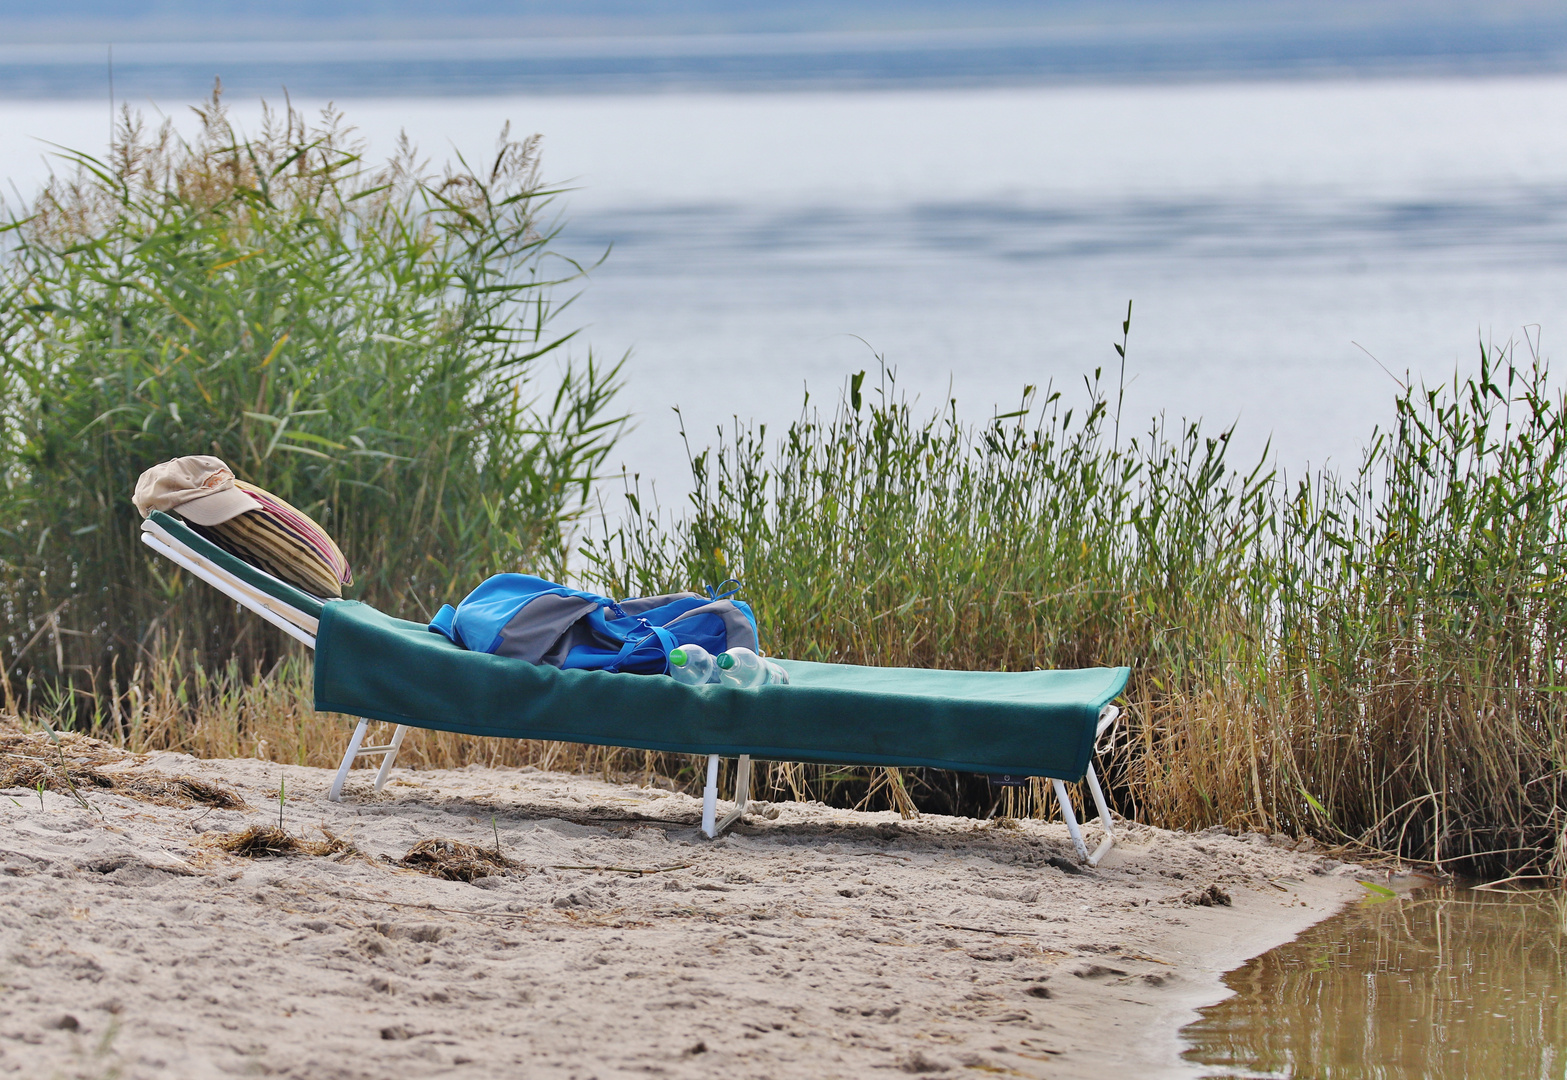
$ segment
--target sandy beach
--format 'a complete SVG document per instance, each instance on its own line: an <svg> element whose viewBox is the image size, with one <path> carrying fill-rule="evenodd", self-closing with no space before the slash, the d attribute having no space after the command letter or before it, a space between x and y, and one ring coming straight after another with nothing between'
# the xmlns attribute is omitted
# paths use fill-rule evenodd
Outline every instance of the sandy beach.
<svg viewBox="0 0 1567 1080"><path fill-rule="evenodd" d="M678 792L533 770L399 771L379 795L368 771L355 771L340 805L326 801L330 772L252 760L199 760L175 753L133 757L67 736L78 796L18 781L17 764L48 760L48 743L13 732L4 739L13 786L0 797L0 1074L34 1077L622 1077L855 1077L897 1073L1044 1077L1196 1075L1180 1062L1179 1028L1226 993L1219 976L1362 895L1357 868L1261 835L1179 834L1130 824L1100 868L1079 868L1062 824L847 812L815 804L757 804L731 834L713 843L698 836L699 801ZM514 866L471 882L438 878L395 862L425 840L454 840L499 853ZM278 822L281 780L285 831L310 842L336 836L335 853L250 858L223 850L224 837ZM232 792L245 806L223 809L210 789L168 783L183 775Z"/></svg>

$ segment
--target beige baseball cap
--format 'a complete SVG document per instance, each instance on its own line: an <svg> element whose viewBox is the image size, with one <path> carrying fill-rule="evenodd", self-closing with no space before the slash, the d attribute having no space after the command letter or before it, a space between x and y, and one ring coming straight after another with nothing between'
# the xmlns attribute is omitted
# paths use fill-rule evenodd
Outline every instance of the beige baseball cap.
<svg viewBox="0 0 1567 1080"><path fill-rule="evenodd" d="M232 471L218 457L198 455L176 458L151 467L139 477L132 500L144 518L154 510L172 512L199 525L216 526L248 511L262 509L261 504L252 496L236 487Z"/></svg>

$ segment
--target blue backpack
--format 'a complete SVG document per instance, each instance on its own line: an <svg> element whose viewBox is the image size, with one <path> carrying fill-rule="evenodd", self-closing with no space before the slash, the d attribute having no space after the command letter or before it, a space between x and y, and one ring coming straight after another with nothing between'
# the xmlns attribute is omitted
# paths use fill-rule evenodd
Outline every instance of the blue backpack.
<svg viewBox="0 0 1567 1080"><path fill-rule="evenodd" d="M721 594L710 588L708 597L686 592L617 601L520 573L491 576L455 607L443 605L428 628L467 649L571 669L583 669L644 674L668 674L670 652L679 645L698 644L714 655L739 645L759 652L756 619L748 603L731 599L739 585Z"/></svg>

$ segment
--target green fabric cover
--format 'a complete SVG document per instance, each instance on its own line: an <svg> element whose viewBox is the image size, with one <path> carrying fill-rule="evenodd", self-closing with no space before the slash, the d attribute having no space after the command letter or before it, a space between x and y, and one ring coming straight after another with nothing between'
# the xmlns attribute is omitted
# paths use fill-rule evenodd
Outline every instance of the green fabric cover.
<svg viewBox="0 0 1567 1080"><path fill-rule="evenodd" d="M836 764L930 767L980 773L1044 776L1077 782L1089 764L1099 710L1124 690L1129 668L999 673L864 667L780 660L792 684L748 689L684 686L667 677L564 670L462 649L422 625L393 618L356 601L328 601L321 617L315 664L315 708L417 727L475 735L565 741L663 751Z"/></svg>
<svg viewBox="0 0 1567 1080"><path fill-rule="evenodd" d="M192 530L178 518L155 510L150 515L151 519L182 544L258 590L312 617L320 619L323 609L322 601L280 580L218 547Z"/></svg>

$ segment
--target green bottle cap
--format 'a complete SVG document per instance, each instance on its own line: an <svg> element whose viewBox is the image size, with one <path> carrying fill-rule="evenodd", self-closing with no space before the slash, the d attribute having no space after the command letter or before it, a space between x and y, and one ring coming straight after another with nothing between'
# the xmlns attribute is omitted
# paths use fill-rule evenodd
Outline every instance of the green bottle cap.
<svg viewBox="0 0 1567 1080"><path fill-rule="evenodd" d="M683 648L677 648L669 654L671 663L677 667L684 667L688 661L688 655Z"/></svg>
<svg viewBox="0 0 1567 1080"><path fill-rule="evenodd" d="M733 656L726 652L721 654L717 658L717 663L720 668L727 670L733 668L735 662Z"/></svg>

